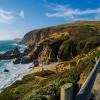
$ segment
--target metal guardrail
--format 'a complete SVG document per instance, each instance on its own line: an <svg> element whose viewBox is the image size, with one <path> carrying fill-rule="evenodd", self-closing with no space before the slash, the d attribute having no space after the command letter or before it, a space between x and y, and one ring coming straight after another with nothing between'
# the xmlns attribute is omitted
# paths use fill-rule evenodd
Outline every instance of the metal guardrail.
<svg viewBox="0 0 100 100"><path fill-rule="evenodd" d="M95 81L98 69L100 66L100 57L96 62L95 66L94 67L90 73L84 84L82 86L75 99L76 100L89 100L91 95L91 91Z"/></svg>

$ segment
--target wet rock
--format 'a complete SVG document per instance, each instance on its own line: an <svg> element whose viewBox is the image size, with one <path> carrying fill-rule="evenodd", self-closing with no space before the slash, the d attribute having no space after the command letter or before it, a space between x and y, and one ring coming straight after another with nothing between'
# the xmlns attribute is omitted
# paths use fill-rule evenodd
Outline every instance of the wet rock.
<svg viewBox="0 0 100 100"><path fill-rule="evenodd" d="M27 64L32 62L32 61L31 57L28 57L26 56L21 59L21 64Z"/></svg>
<svg viewBox="0 0 100 100"><path fill-rule="evenodd" d="M7 51L6 53L2 54L0 54L0 60L5 60L17 58L20 56L20 52L17 47L13 50Z"/></svg>
<svg viewBox="0 0 100 100"><path fill-rule="evenodd" d="M9 70L8 69L4 69L4 72L9 72Z"/></svg>
<svg viewBox="0 0 100 100"><path fill-rule="evenodd" d="M21 58L16 58L15 61L12 62L15 64L20 64L21 60Z"/></svg>
<svg viewBox="0 0 100 100"><path fill-rule="evenodd" d="M14 55L19 56L20 54L20 52L17 46L15 49L11 50L6 52L5 55Z"/></svg>

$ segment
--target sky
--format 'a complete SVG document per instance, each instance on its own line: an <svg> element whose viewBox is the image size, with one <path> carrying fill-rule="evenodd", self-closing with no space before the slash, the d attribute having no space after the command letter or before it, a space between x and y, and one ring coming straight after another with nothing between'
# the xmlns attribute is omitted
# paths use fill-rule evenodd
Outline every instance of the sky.
<svg viewBox="0 0 100 100"><path fill-rule="evenodd" d="M100 0L0 0L0 40L8 40L16 38L21 38L28 32L34 29L36 29L51 26L66 23L83 20L100 20Z"/></svg>

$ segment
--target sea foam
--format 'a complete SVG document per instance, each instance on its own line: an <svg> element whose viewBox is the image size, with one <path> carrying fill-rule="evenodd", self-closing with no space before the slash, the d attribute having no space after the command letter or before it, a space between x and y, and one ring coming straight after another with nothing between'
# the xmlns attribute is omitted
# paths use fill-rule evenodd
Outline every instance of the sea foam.
<svg viewBox="0 0 100 100"><path fill-rule="evenodd" d="M32 63L28 64L18 64L14 65L13 63L14 59L12 60L1 60L0 63L0 93L2 91L7 87L12 84L17 80L19 80L25 75L29 73L32 69L29 67L33 64ZM16 47L18 47L21 52L22 52L28 47L24 45L20 45L18 44L14 41L15 42L11 41L1 41L0 44L0 54L2 52L3 53L7 51L11 50ZM9 70L7 71L9 72L4 72L5 69Z"/></svg>
<svg viewBox="0 0 100 100"><path fill-rule="evenodd" d="M5 88L13 83L17 80L19 80L25 75L29 73L32 69L30 69L30 67L32 64L33 63L27 64L19 64L15 65L13 64L13 60L8 60L7 62L6 60L3 66L3 69L1 70L0 71L1 71L0 74L0 91L4 90ZM10 71L8 72L4 72L4 69L6 69Z"/></svg>

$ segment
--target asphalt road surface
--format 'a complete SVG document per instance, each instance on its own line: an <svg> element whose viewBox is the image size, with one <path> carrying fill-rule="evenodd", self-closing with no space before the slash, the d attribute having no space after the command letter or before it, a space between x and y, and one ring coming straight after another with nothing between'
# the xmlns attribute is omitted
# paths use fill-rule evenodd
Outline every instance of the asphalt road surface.
<svg viewBox="0 0 100 100"><path fill-rule="evenodd" d="M94 100L100 100L100 66L96 77L96 78L93 88L92 92L94 96Z"/></svg>

